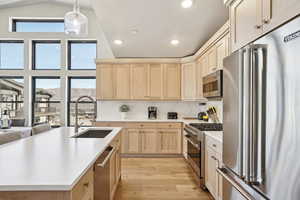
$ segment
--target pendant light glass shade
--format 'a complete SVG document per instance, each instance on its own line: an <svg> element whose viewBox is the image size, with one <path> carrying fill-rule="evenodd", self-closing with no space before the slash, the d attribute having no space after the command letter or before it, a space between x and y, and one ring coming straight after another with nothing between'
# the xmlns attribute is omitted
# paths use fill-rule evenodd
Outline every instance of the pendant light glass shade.
<svg viewBox="0 0 300 200"><path fill-rule="evenodd" d="M74 8L73 11L66 13L65 18L64 16L65 29L65 33L69 35L80 36L86 36L88 33L88 18L80 12L79 4L79 0L75 0Z"/></svg>

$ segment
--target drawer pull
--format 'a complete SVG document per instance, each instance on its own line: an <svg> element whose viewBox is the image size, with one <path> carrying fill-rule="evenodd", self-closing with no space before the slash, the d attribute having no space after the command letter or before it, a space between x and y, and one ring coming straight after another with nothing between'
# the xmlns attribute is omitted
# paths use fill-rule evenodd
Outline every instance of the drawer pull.
<svg viewBox="0 0 300 200"><path fill-rule="evenodd" d="M84 182L83 186L88 188L89 186L89 182L85 183Z"/></svg>
<svg viewBox="0 0 300 200"><path fill-rule="evenodd" d="M99 167L100 167L104 168L106 164L109 160L113 153L115 152L116 148L115 147L111 149L109 154L107 156L102 163L96 165Z"/></svg>
<svg viewBox="0 0 300 200"><path fill-rule="evenodd" d="M216 148L218 146L215 144L211 145Z"/></svg>

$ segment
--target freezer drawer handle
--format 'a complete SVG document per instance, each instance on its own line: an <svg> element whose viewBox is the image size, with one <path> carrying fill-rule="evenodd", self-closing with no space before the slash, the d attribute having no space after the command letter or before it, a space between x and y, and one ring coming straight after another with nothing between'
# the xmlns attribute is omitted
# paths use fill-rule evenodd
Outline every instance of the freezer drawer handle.
<svg viewBox="0 0 300 200"><path fill-rule="evenodd" d="M241 187L240 184L233 179L224 172L224 169L220 168L218 168L217 171L220 175L224 177L235 189L239 191L242 196L243 196L248 200L255 200L255 198Z"/></svg>

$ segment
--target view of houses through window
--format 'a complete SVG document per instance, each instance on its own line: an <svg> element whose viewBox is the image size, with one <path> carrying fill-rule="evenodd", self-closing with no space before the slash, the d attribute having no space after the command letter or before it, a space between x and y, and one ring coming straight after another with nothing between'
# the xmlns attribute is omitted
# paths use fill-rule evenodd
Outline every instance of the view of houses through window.
<svg viewBox="0 0 300 200"><path fill-rule="evenodd" d="M55 39L51 38L41 40L37 38L25 39L6 40L0 38L0 69L1 73L0 80L0 116L6 109L12 119L25 119L28 123L34 125L44 123L50 123L51 126L56 127L63 125L68 125L73 126L75 121L75 103L77 98L84 95L92 96L95 100L95 89L96 85L95 74L96 65L94 61L97 56L97 41L94 39L86 39L84 40L59 38ZM17 19L13 21L12 31L15 32L46 32L61 32L63 22L56 20L52 21L50 20L34 21ZM91 120L94 114L94 104L90 102L87 101L79 103L79 123L87 126L91 125ZM31 104L31 109L24 111L24 102ZM16 76L15 74L22 74L22 76ZM26 55L26 50L30 53ZM68 113L64 114L65 109ZM62 63L63 59L67 61ZM24 58L28 55L28 59ZM81 70L80 74L77 70ZM26 100L23 99L26 95Z"/></svg>

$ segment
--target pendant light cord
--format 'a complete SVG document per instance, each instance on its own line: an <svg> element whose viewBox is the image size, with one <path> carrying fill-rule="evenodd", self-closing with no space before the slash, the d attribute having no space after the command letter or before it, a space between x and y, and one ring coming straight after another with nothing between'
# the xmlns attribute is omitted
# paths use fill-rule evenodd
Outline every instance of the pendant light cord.
<svg viewBox="0 0 300 200"><path fill-rule="evenodd" d="M74 0L74 10L75 12L79 12L80 11L79 4L79 0Z"/></svg>

